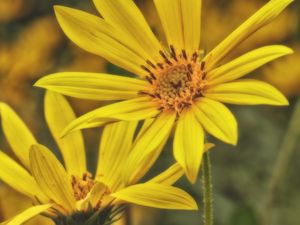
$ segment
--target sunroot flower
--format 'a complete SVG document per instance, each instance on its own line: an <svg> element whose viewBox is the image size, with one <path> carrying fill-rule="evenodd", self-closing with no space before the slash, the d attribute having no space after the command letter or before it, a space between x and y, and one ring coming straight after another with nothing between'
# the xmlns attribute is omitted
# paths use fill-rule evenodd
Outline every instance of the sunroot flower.
<svg viewBox="0 0 300 225"><path fill-rule="evenodd" d="M65 129L64 134L80 129L100 126L107 123L120 120L130 121L151 119L153 123L141 134L141 138L135 144L128 160L124 178L129 179L134 169L150 155L159 154L157 147L164 144L168 138L173 127L176 126L173 146L175 159L183 168L190 181L195 183L203 154L204 138L204 130L208 133L227 143L235 145L237 141L237 123L233 115L223 103L246 105L266 104L271 105L288 105L287 99L276 89L270 85L261 81L240 78L269 62L279 57L292 53L291 49L278 45L267 46L253 50L221 66L220 61L252 34L264 26L268 24L290 4L293 0L271 0L205 56L200 48L201 24L201 0L154 0L155 5L165 32L168 45L164 46L157 40L142 14L132 0L93 0L103 19L79 10L61 6L55 6L55 12L59 23L64 32L72 41L85 50L103 57L112 63L135 74L136 78L115 75L79 72L75 73L60 73L47 76L38 81L35 85L41 87L73 97L96 100L123 100L95 110L84 115L74 121Z"/></svg>

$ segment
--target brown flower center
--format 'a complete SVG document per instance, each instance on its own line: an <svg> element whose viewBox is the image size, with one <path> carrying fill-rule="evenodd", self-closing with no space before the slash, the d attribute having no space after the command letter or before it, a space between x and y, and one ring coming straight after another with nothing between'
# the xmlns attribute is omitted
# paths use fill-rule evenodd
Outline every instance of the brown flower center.
<svg viewBox="0 0 300 225"><path fill-rule="evenodd" d="M189 59L184 49L181 54L176 54L174 49L171 45L169 54L162 51L160 53L164 61L155 65L148 61L148 66L141 66L150 74L146 78L151 85L149 90L142 91L139 93L148 95L158 102L161 110L173 110L179 113L185 108L191 106L195 99L202 96L206 81L205 63L199 61L199 55L195 52Z"/></svg>
<svg viewBox="0 0 300 225"><path fill-rule="evenodd" d="M84 173L82 177L74 176L72 176L72 185L74 193L75 199L78 201L84 199L88 194L91 190L95 184L95 182L92 178L92 176L90 173L86 172L87 173Z"/></svg>

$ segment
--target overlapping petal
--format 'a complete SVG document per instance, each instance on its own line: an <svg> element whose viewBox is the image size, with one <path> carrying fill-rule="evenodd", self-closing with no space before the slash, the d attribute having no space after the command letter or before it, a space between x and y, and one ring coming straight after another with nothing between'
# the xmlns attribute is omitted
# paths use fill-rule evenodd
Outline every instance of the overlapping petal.
<svg viewBox="0 0 300 225"><path fill-rule="evenodd" d="M198 208L196 203L194 199L188 194L182 190L178 188L166 185L153 183L145 183L143 184L139 184L130 186L117 192L112 194L112 196L125 201L144 206L155 207L153 208L169 209L192 210L197 210Z"/></svg>
<svg viewBox="0 0 300 225"><path fill-rule="evenodd" d="M262 27L268 24L282 12L293 0L271 0L241 25L234 31L207 55L204 60L207 64L207 70L210 70L238 45Z"/></svg>
<svg viewBox="0 0 300 225"><path fill-rule="evenodd" d="M72 121L76 118L75 114L73 110L65 98L59 94L49 91L46 93L44 106L45 110L45 117L49 128L62 154L65 164L68 173L74 175L81 176L87 171L86 166L86 160L84 143L81 131L74 132L69 135L65 137L61 138L61 133L66 126Z"/></svg>
<svg viewBox="0 0 300 225"><path fill-rule="evenodd" d="M163 148L162 147L165 143L170 134L173 127L175 121L176 115L175 113L170 113L166 112L163 113L157 118L145 129L143 131L140 135L136 140L134 144L133 148L128 158L124 173L125 183L132 183L132 180L137 180L132 177L136 177L138 172L139 177L141 177L141 173L148 172L144 168L150 169L145 163L152 164L158 156Z"/></svg>
<svg viewBox="0 0 300 225"><path fill-rule="evenodd" d="M237 142L238 135L237 128L237 123L235 118L227 107L221 103L207 98L200 98L199 100L193 109L195 115L197 119L207 132L219 139L227 143L235 145Z"/></svg>
<svg viewBox="0 0 300 225"><path fill-rule="evenodd" d="M110 24L99 17L87 13L79 10L61 6L55 6L55 11L59 24L67 36L80 47L92 53L103 57L112 63L136 74L141 75L145 75L145 71L139 66L145 64L145 58L147 58L147 54L145 55L143 50L130 36L118 29L117 29Z"/></svg>
<svg viewBox="0 0 300 225"><path fill-rule="evenodd" d="M111 24L119 30L123 30L128 35L136 42L136 45L140 45L144 52L148 54L147 57L150 60L155 62L159 56L159 51L161 47L159 42L151 30L143 15L135 4L133 0L113 0L115 1L107 0L93 0L98 10L105 20Z"/></svg>
<svg viewBox="0 0 300 225"><path fill-rule="evenodd" d="M31 146L32 145L37 143L36 139L34 137L28 128L20 118L8 105L4 103L0 103L0 110L2 121L2 127L4 134L10 145L13 151L20 161L28 168L29 166L29 150Z"/></svg>
<svg viewBox="0 0 300 225"><path fill-rule="evenodd" d="M119 188L124 184L121 178L123 173L124 165L132 147L133 138L137 127L138 121L132 121L130 122L124 121L118 122L107 125L104 129L102 135L100 146L98 165L97 174L97 179L109 186L111 191L114 191Z"/></svg>
<svg viewBox="0 0 300 225"><path fill-rule="evenodd" d="M41 145L33 145L30 151L30 161L31 171L35 179L46 195L52 200L56 203L62 206L69 213L76 209L75 200L74 194L71 185L71 178L70 178L61 164L50 150L45 147Z"/></svg>
<svg viewBox="0 0 300 225"><path fill-rule="evenodd" d="M116 103L106 106L100 108L90 112L78 118L69 124L63 132L62 134L63 136L72 131L80 129L95 127L100 126L106 123L122 120L130 121L137 120L141 120L154 117L159 113L159 111L156 103L151 101L151 98L147 97L139 97L134 99L133 99Z"/></svg>
<svg viewBox="0 0 300 225"><path fill-rule="evenodd" d="M188 53L192 53L199 49L200 41L201 17L201 5L202 1L200 0L154 0L155 5L159 14L166 36L169 45L173 45L180 53L184 48Z"/></svg>
<svg viewBox="0 0 300 225"><path fill-rule="evenodd" d="M256 80L244 79L246 80L241 80L233 82L221 84L210 88L205 92L205 97L210 98L214 100L226 103L234 104L247 105L258 105L262 104L283 106L289 104L285 96L281 93L275 88L269 84L261 81Z"/></svg>
<svg viewBox="0 0 300 225"><path fill-rule="evenodd" d="M121 76L106 74L91 73L75 72L67 72L63 73L59 73L46 76L40 79L34 86L40 87L63 94L69 96L83 99L98 100L119 100L128 99L132 98L137 97L139 91L144 89L149 84L143 80Z"/></svg>
<svg viewBox="0 0 300 225"><path fill-rule="evenodd" d="M214 85L231 81L235 80L251 72L265 64L275 59L294 52L288 47L277 45L273 46L268 46L256 49L224 65L219 67L207 74L209 81L209 85Z"/></svg>
<svg viewBox="0 0 300 225"><path fill-rule="evenodd" d="M27 209L10 220L6 223L3 224L7 225L21 225L34 217L46 211L50 208L51 208L53 204L47 204L43 205L33 206Z"/></svg>
<svg viewBox="0 0 300 225"><path fill-rule="evenodd" d="M192 110L186 111L181 114L177 124L174 139L173 146L174 156L177 162L181 165L185 172L190 182L195 183L198 173L204 150L204 132L200 124L197 120Z"/></svg>
<svg viewBox="0 0 300 225"><path fill-rule="evenodd" d="M164 184L165 185L172 185L184 175L184 172L180 164L178 163L176 163L174 164L166 170L161 173L153 178L149 181L148 182Z"/></svg>
<svg viewBox="0 0 300 225"><path fill-rule="evenodd" d="M23 194L24 194L32 199L37 198L41 201L47 201L47 197L45 196L44 195L40 188L34 179L25 169L12 159L0 150L0 179L9 185L16 190Z"/></svg>

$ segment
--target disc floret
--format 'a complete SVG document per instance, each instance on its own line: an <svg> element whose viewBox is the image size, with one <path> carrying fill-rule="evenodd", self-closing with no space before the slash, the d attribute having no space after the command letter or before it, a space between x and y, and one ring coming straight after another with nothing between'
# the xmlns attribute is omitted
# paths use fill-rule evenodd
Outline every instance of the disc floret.
<svg viewBox="0 0 300 225"><path fill-rule="evenodd" d="M203 96L203 92L206 84L206 79L205 62L200 60L199 52L193 53L191 57L188 57L186 51L182 50L180 54L176 54L174 47L170 45L170 51L166 52L160 50L160 54L163 60L155 65L149 61L147 62L148 66L142 66L149 74L146 78L151 85L149 89L141 92L141 94L145 94L151 96L159 105L160 110L170 110L175 111L180 114L184 108L191 106L196 98Z"/></svg>

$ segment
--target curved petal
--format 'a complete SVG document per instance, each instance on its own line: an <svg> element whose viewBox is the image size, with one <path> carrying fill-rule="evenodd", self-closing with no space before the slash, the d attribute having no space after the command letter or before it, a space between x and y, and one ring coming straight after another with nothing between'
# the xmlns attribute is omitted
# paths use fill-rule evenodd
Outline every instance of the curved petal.
<svg viewBox="0 0 300 225"><path fill-rule="evenodd" d="M201 126L194 115L193 111L185 111L180 115L176 129L175 133L173 146L174 156L176 160L183 168L190 182L195 183L197 178L204 149L204 134L203 130Z"/></svg>
<svg viewBox="0 0 300 225"><path fill-rule="evenodd" d="M41 145L33 145L30 151L30 156L31 170L34 177L37 182L47 196L56 203L62 206L66 210L70 213L74 209L76 209L76 204L74 195L73 190L71 186L71 180L70 178L61 164L50 150L45 147Z"/></svg>
<svg viewBox="0 0 300 225"><path fill-rule="evenodd" d="M79 10L61 6L55 6L54 8L58 22L65 33L75 44L89 52L103 57L114 64L139 75L146 75L146 72L141 67L141 65L145 64L145 60L141 54L144 51L127 35L114 27L99 17L87 13Z"/></svg>
<svg viewBox="0 0 300 225"><path fill-rule="evenodd" d="M207 74L208 80L209 80L208 85L214 85L231 81L235 80L251 72L265 64L278 58L288 54L292 54L293 50L285 46L276 45L272 46L268 46L256 49L222 66L221 66Z"/></svg>
<svg viewBox="0 0 300 225"><path fill-rule="evenodd" d="M138 173L141 178L141 170L143 173L147 172L144 168L150 169L143 163L147 163L151 164L155 162L151 158L156 159L162 150L162 145L164 145L166 141L169 136L174 124L176 117L176 113L172 113L164 112L150 124L136 140L134 144L133 148L127 160L126 165L124 169L124 173L125 183L132 183L132 181L138 179L132 177L136 177Z"/></svg>
<svg viewBox="0 0 300 225"><path fill-rule="evenodd" d="M6 223L3 224L10 225L21 225L27 221L40 214L46 211L54 205L52 204L46 204L44 205L32 206L16 216L12 219Z"/></svg>
<svg viewBox="0 0 300 225"><path fill-rule="evenodd" d="M146 53L148 53L148 59L155 61L159 58L159 52L161 49L160 43L154 35L145 19L143 15L135 4L133 0L113 0L115 1L107 0L93 0L98 10L105 20L111 24L118 29L122 30L134 40L135 40L136 44L141 46Z"/></svg>
<svg viewBox="0 0 300 225"><path fill-rule="evenodd" d="M98 161L97 178L104 183L109 186L111 191L114 191L124 184L122 178L121 179L126 160L132 148L132 144L134 135L137 127L138 121L127 122L126 120L121 122L113 123L106 126L103 131L102 136L100 143L99 159Z"/></svg>
<svg viewBox="0 0 300 225"><path fill-rule="evenodd" d="M69 96L83 99L98 100L119 100L128 99L132 98L137 97L139 91L144 90L147 83L139 79L107 74L90 73L74 72L65 72L63 73L58 73L49 75L42 78L34 84L35 86L45 88L49 90L53 91Z"/></svg>
<svg viewBox="0 0 300 225"><path fill-rule="evenodd" d="M36 197L41 201L46 203L47 199L47 198L43 193L32 176L21 166L8 156L0 150L0 179L2 180L10 186L21 193L33 199Z"/></svg>
<svg viewBox="0 0 300 225"><path fill-rule="evenodd" d="M204 61L206 61L207 70L209 70L233 50L236 46L242 42L262 27L268 24L282 12L293 0L271 0L241 25L216 47L205 57Z"/></svg>
<svg viewBox="0 0 300 225"><path fill-rule="evenodd" d="M244 80L239 80L239 81L222 84L210 88L205 92L205 97L210 98L214 100L232 104L251 105L257 105L261 104L272 105L282 105L284 106L289 104L287 99L279 91L269 84L261 81L255 80L246 79Z"/></svg>
<svg viewBox="0 0 300 225"><path fill-rule="evenodd" d="M190 54L191 54L199 49L200 41L201 17L201 7L202 1L200 0L154 0L155 5L159 14L164 31L166 35L167 40L170 45L174 46L178 54L184 49Z"/></svg>
<svg viewBox="0 0 300 225"><path fill-rule="evenodd" d="M158 108L156 103L151 101L151 99L147 97L141 97L133 99L116 103L106 106L100 108L90 112L78 118L69 124L64 130L62 134L63 136L70 132L80 129L89 128L94 127L101 126L106 123L111 122L123 120L128 121L137 120L141 120L152 117L156 116L159 112Z"/></svg>
<svg viewBox="0 0 300 225"><path fill-rule="evenodd" d="M10 145L13 151L20 161L28 168L29 168L29 152L30 146L37 143L36 139L34 137L30 131L24 123L20 118L7 104L3 103L0 102L0 110L2 121L2 127L4 134Z"/></svg>
<svg viewBox="0 0 300 225"><path fill-rule="evenodd" d="M182 168L179 163L176 163L174 164L166 170L153 178L147 182L154 183L158 183L166 185L172 185L181 178L184 174L184 172Z"/></svg>
<svg viewBox="0 0 300 225"><path fill-rule="evenodd" d="M111 195L118 199L140 205L145 206L163 209L170 209L191 210L197 210L198 208L196 203L194 199L188 194L182 190L178 188L161 184L151 183L146 183L130 186L117 192Z"/></svg>
<svg viewBox="0 0 300 225"><path fill-rule="evenodd" d="M62 154L65 164L67 170L69 174L76 175L80 177L87 171L86 164L85 148L83 138L81 131L74 132L66 137L61 138L60 136L63 129L72 121L76 118L74 112L69 104L65 98L59 94L48 91L45 96L45 101L44 105L45 117L49 128Z"/></svg>
<svg viewBox="0 0 300 225"><path fill-rule="evenodd" d="M196 105L193 109L195 115L199 122L204 128L207 132L219 139L227 143L231 144L236 145L238 136L237 123L235 118L228 108L221 103L207 98L200 98Z"/></svg>

